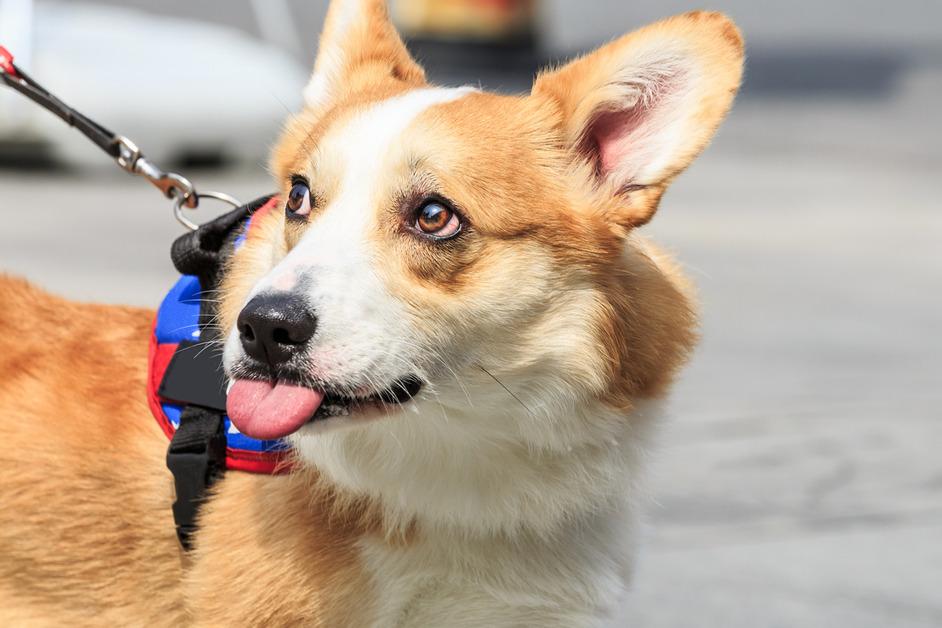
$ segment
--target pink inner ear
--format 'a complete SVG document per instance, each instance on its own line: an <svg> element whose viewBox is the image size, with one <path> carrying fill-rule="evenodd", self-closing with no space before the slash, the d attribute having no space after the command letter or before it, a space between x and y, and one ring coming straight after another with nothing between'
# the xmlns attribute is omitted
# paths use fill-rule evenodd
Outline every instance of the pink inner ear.
<svg viewBox="0 0 942 628"><path fill-rule="evenodd" d="M643 117L637 107L622 111L608 111L598 114L593 121L591 127L591 137L598 153L597 157L599 174L604 177L617 170L623 170L628 161L633 145L633 133L641 123Z"/></svg>

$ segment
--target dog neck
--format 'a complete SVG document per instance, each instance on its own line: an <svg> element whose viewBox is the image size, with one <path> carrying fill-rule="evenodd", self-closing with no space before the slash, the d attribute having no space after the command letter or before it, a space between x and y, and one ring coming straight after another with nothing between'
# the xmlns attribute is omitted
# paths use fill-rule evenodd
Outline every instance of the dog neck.
<svg viewBox="0 0 942 628"><path fill-rule="evenodd" d="M402 534L416 529L429 536L481 538L555 537L570 522L607 510L623 510L632 506L625 502L638 492L625 489L637 481L649 434L661 411L660 401L639 402L628 417L596 403L575 412L578 424L583 427L578 437L560 439L556 426L564 417L491 407L485 403L461 411L447 410L447 421L442 420L443 407L430 404L356 428L294 437L293 444L303 463L317 468L325 480L337 486L341 491L366 498L378 506L386 535ZM554 441L538 442L521 439L521 434L554 434ZM437 413L436 420L422 420L428 413ZM572 425L574 414L567 414L564 423Z"/></svg>

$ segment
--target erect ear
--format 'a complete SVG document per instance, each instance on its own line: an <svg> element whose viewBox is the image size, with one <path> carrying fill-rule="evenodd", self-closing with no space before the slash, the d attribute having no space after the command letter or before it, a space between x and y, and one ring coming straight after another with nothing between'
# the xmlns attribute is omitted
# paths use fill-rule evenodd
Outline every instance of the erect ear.
<svg viewBox="0 0 942 628"><path fill-rule="evenodd" d="M533 96L553 99L559 108L564 140L577 158L589 164L599 185L609 186L614 195L645 189L639 196L650 202L626 203L618 222L634 227L649 220L666 185L695 158L706 145L730 107L741 80L744 42L732 21L720 13L692 12L664 20L629 34L557 70L539 76L533 88Z"/></svg>
<svg viewBox="0 0 942 628"><path fill-rule="evenodd" d="M385 0L331 0L320 40L318 55L312 76L304 92L305 102L312 107L321 107L341 91L370 80L376 81L391 78L418 86L425 83L425 72L411 57L389 18Z"/></svg>

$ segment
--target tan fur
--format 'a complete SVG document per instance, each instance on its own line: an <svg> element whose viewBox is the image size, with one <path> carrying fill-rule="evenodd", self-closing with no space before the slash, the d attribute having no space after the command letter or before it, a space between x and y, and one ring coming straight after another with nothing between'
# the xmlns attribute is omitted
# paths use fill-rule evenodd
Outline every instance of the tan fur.
<svg viewBox="0 0 942 628"><path fill-rule="evenodd" d="M180 625L189 619L197 625L358 625L353 619L369 609L362 598L368 589L351 550L351 542L376 527L362 503L346 503L309 472L277 477L230 473L218 487L205 513L197 550L189 561L178 547L171 511L174 487L165 465L167 440L146 407L147 344L154 312L139 309L77 304L53 297L18 280L0 276L0 414L4 437L0 467L0 625Z"/></svg>
<svg viewBox="0 0 942 628"><path fill-rule="evenodd" d="M613 199L585 185L583 172L569 170L570 153L556 149L565 139L558 135L557 112L538 99L478 94L437 109L425 132L418 136L415 143L436 150L436 179L449 197L463 200L462 208L482 239L444 263L391 243L380 248L390 253L378 267L385 269L407 266L400 272L410 281L400 282L400 289L435 315L437 302L446 307L456 292L475 292L475 284L487 283L493 275L485 266L506 266L509 259L518 259L521 271L538 258L524 243L537 244L559 267L569 269L571 275L561 278L557 288L563 292L587 284L596 288L599 301L584 316L597 322L598 341L606 350L608 398L617 408L629 409L631 398L660 396L694 343L694 316L691 290L676 265L655 262L650 253L658 249L636 237L626 244L621 232L612 228L609 207L634 206L637 200ZM525 176L506 177L520 163L529 164ZM514 335L530 326L525 324L513 327ZM597 368L593 360L584 369L592 372Z"/></svg>
<svg viewBox="0 0 942 628"><path fill-rule="evenodd" d="M377 533L379 526L367 505L361 502L347 503L332 490L323 486L316 474L301 471L285 476L264 476L230 473L201 517L202 532L185 582L191 610L200 625L314 626L364 625L370 615L371 584L360 568L353 544L364 535Z"/></svg>
<svg viewBox="0 0 942 628"><path fill-rule="evenodd" d="M13 618L41 619L50 625L72 622L125 624L134 621L157 625L173 625L184 617L181 581L183 571L171 516L172 486L164 466L166 438L149 415L145 395L147 345L153 313L144 310L74 304L48 295L17 280L0 278L0 417L4 442L0 455L0 621L7 626Z"/></svg>
<svg viewBox="0 0 942 628"><path fill-rule="evenodd" d="M586 401L606 406L605 421L621 422L644 401L661 397L696 341L694 301L689 283L666 255L633 231L652 217L668 183L702 150L729 107L741 76L742 40L733 23L718 14L699 12L673 18L633 33L561 69L541 75L531 95L516 97L476 93L424 110L386 158L382 178L367 182L376 200L368 225L378 276L409 308L406 314L443 343L475 343L484 365L503 377L546 369L562 372ZM0 625L276 625L361 626L373 621L385 583L374 581L361 553L365 542L376 556L408 549L414 544L452 547L417 520L396 521L378 500L343 490L303 463L283 477L228 473L203 509L194 553L185 557L177 544L171 512L173 485L164 461L167 441L145 405L146 352L154 313L139 309L76 304L53 297L18 280L0 276L0 551ZM329 148L342 142L345 126L376 104L425 86L425 77L387 21L383 2L350 0L331 4L307 108L289 121L272 159L277 183L285 193L295 173L310 177L314 199L311 222L334 201L343 175ZM586 139L587 129L629 90L647 89L611 81L625 57L648 49L664 51L685 56L699 63L680 70L702 74L696 107L683 110L689 131L651 179L623 181L604 172ZM304 237L305 226L287 226L283 211L257 217L247 242L234 256L223 283L219 326L228 333L255 284ZM471 224L468 236L440 248L404 235L399 217L430 191L452 199ZM613 442L557 451L548 445L538 453L561 470L578 454L607 454L625 445ZM518 277L538 272L546 287L539 294L518 283ZM555 523L522 535L539 548ZM602 511L610 505L605 494L585 510ZM473 590L468 594L489 608L490 596ZM422 596L407 613L423 617ZM560 354L546 352L564 331ZM560 527L575 526L586 513L576 513ZM528 305L510 314L509 297ZM518 547L513 537L500 536L508 548ZM532 453L523 444L513 452L522 457ZM552 604L533 611L552 616ZM493 365L486 357L513 356Z"/></svg>

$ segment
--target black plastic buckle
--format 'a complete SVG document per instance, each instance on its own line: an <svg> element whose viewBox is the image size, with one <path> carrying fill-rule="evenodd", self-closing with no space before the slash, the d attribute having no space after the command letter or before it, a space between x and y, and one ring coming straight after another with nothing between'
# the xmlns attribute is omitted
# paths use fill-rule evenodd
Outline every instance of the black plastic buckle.
<svg viewBox="0 0 942 628"><path fill-rule="evenodd" d="M191 550L191 537L196 530L196 519L200 505L205 498L207 490L224 472L226 456L226 439L222 412L191 405L186 407L181 415L180 425L174 434L167 452L166 463L174 478L176 499L172 508L178 539L185 550Z"/></svg>

